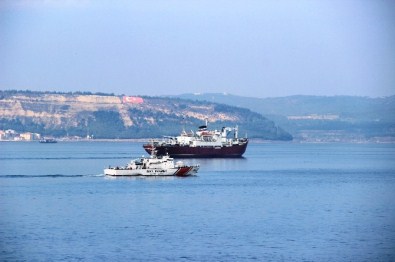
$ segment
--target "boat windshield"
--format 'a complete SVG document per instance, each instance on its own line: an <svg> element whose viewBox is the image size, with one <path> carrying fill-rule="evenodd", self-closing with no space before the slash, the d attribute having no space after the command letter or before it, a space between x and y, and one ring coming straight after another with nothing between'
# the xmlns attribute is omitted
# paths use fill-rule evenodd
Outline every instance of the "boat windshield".
<svg viewBox="0 0 395 262"><path fill-rule="evenodd" d="M134 162L136 164L142 164L143 160L144 159L139 158L137 159L132 160L132 162Z"/></svg>

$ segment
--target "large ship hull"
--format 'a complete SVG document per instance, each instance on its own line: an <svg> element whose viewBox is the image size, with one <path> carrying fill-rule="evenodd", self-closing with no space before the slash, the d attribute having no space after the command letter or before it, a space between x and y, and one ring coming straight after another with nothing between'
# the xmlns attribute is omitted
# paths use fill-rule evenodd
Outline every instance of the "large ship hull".
<svg viewBox="0 0 395 262"><path fill-rule="evenodd" d="M245 152L247 147L248 141L239 144L235 144L227 146L219 146L215 147L211 146L201 146L193 147L185 145L157 145L147 144L143 145L143 146L147 153L151 154L154 147L158 155L163 155L168 154L172 157L187 158L234 158L241 157Z"/></svg>

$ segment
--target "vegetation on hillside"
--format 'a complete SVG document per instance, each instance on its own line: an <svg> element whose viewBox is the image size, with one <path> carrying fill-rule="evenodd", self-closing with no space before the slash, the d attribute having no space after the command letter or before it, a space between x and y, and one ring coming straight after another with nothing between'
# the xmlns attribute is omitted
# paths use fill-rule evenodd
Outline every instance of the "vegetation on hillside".
<svg viewBox="0 0 395 262"><path fill-rule="evenodd" d="M321 132L323 137L327 133L335 131L342 132L352 138L352 136L369 138L374 137L395 137L395 96L379 98L375 98L351 96L295 96L271 98L265 98L243 97L231 95L219 94L202 94L198 95L188 94L178 96L181 98L202 101L207 101L228 104L246 108L259 113L275 122L293 135L296 136L308 132L316 131Z"/></svg>
<svg viewBox="0 0 395 262"><path fill-rule="evenodd" d="M16 113L12 116L0 116L0 129L12 129L23 132L28 131L57 137L62 136L77 136L84 137L88 135L97 138L155 138L165 136L177 135L183 130L194 130L208 120L210 129L220 129L225 126L239 126L239 136L247 135L251 138L258 138L274 140L291 140L292 136L269 120L261 115L248 109L208 102L187 100L178 98L148 97L143 97L145 103L139 104L123 104L123 103L92 105L88 107L82 102L78 108L78 102L71 99L76 96L84 96L80 93L66 93L22 91L0 91L0 110L15 105L9 101L14 100L21 105L22 109L35 113L34 117L26 113L21 115ZM68 99L57 99L56 101L40 100L40 96L51 94L61 95ZM18 100L20 95L24 95L24 99ZM32 97L26 102L26 96ZM111 95L105 94L109 97L116 97ZM87 97L94 95L89 93ZM99 96L96 92L95 96Z"/></svg>

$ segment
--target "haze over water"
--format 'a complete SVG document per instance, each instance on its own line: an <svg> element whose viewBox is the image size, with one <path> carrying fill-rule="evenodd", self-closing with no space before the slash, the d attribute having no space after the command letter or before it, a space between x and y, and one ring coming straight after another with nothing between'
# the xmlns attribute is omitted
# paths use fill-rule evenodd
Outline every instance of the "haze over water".
<svg viewBox="0 0 395 262"><path fill-rule="evenodd" d="M22 143L2 142L0 146L0 255L1 261L14 260L72 260L203 261L279 261L395 261L395 205L395 146L391 144L304 144L286 143L250 144L243 159L186 159L190 163L198 163L202 166L197 176L186 178L109 178L102 176L103 168L109 165L121 165L144 153L140 143L114 142L60 142L56 144Z"/></svg>
<svg viewBox="0 0 395 262"><path fill-rule="evenodd" d="M229 1L184 1L180 0L162 1L144 1L140 0L124 1L80 1L70 0L48 1L2 0L0 4L0 89L11 89L43 91L84 91L136 95L177 95L185 93L227 93L244 96L269 97L296 95L344 95L377 97L394 95L395 43L395 5L393 0L368 1L354 0L343 1L331 0Z"/></svg>

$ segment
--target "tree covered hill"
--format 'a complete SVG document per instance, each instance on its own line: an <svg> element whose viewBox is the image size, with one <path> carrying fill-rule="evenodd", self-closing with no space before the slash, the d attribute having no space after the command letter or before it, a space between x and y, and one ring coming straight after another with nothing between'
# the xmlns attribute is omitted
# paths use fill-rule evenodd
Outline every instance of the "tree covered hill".
<svg viewBox="0 0 395 262"><path fill-rule="evenodd" d="M178 98L152 97L126 97L109 94L82 92L70 93L21 91L8 90L0 92L0 129L12 129L22 132L35 132L56 137L65 136L77 136L84 137L88 135L98 138L153 138L165 135L178 135L183 128L187 130L193 129L202 124L207 120L211 129L219 129L225 126L233 126L238 125L240 137L247 133L249 138L258 138L274 140L291 140L292 136L274 123L261 115L248 109L210 102L202 101L195 101Z"/></svg>
<svg viewBox="0 0 395 262"><path fill-rule="evenodd" d="M333 135L336 134L336 139L342 139L346 137L349 139L368 139L376 137L380 137L395 138L395 96L376 98L352 96L294 96L270 98L260 98L236 96L227 94L212 93L210 94L185 94L176 97L200 101L208 101L218 103L231 104L235 106L243 107L259 113L268 118L271 119L291 133L295 137L305 139L312 135L317 139L328 140L333 139Z"/></svg>

